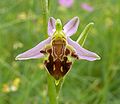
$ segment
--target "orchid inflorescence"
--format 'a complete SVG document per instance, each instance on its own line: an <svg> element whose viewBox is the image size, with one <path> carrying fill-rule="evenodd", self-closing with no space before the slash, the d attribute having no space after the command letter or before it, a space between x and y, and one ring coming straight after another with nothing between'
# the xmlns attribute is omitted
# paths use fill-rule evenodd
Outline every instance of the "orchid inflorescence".
<svg viewBox="0 0 120 104"><path fill-rule="evenodd" d="M55 19L52 17L50 17L48 23L48 35L49 37L45 40L41 42L37 45L31 49L23 53L18 55L16 58L17 60L21 60L34 59L41 58L45 56L47 56L47 60L44 61L44 64L46 68L50 75L51 75L57 80L58 80L66 75L70 69L72 65L72 62L70 58L68 57L72 57L76 59L82 59L90 61L92 61L100 59L100 57L95 53L87 50L80 46L79 43L75 42L69 37L76 33L77 30L79 25L79 18L77 17L72 18L70 21L63 26L62 27L62 23L60 19Z"/></svg>

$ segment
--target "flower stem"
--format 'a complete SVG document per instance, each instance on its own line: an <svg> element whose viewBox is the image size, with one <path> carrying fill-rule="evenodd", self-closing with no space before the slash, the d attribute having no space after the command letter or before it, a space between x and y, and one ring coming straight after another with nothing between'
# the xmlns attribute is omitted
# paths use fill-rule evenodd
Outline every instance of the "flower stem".
<svg viewBox="0 0 120 104"><path fill-rule="evenodd" d="M49 103L52 104L58 104L57 99L56 90L54 80L51 75L48 74L47 78L48 84L48 89Z"/></svg>
<svg viewBox="0 0 120 104"><path fill-rule="evenodd" d="M59 94L63 84L64 80L64 78L61 78L58 83L58 84L55 83L56 90L57 100L59 98Z"/></svg>
<svg viewBox="0 0 120 104"><path fill-rule="evenodd" d="M48 90L49 102L49 104L58 104L57 100L59 99L57 99L56 88L55 83L53 77L49 74L47 74ZM50 14L49 5L49 0L43 0L41 1L43 5L42 4L43 8L43 18L44 28L44 32L47 34L47 22ZM46 35L46 39L47 37L48 35Z"/></svg>
<svg viewBox="0 0 120 104"><path fill-rule="evenodd" d="M47 23L49 15L49 11L48 6L49 0L41 0L41 5L43 13L43 28L44 26L43 30L46 35L47 38Z"/></svg>

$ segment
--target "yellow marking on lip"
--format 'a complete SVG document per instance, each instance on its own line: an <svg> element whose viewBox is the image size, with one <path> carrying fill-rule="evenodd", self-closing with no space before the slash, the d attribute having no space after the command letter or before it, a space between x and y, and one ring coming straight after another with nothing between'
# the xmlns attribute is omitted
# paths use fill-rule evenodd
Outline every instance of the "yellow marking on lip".
<svg viewBox="0 0 120 104"><path fill-rule="evenodd" d="M55 65L53 65L53 71L55 71Z"/></svg>
<svg viewBox="0 0 120 104"><path fill-rule="evenodd" d="M61 70L62 73L63 71L63 67L62 66L60 70Z"/></svg>

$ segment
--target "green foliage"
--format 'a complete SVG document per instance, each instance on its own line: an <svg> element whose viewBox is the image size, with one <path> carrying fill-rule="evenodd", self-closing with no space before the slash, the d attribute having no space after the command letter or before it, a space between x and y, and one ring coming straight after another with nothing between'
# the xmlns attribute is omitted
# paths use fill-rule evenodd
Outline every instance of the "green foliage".
<svg viewBox="0 0 120 104"><path fill-rule="evenodd" d="M119 0L88 0L86 1L94 7L94 12L88 12L84 10L80 7L80 3L84 2L84 0L75 0L74 4L72 8L67 9L60 7L58 3L55 3L55 7L49 6L54 9L52 12L52 17L59 18L64 21L61 21L64 23L73 17L77 15L80 19L80 24L77 34L71 37L76 41L79 35L83 30L86 25L91 22L94 22L95 24L88 34L87 39L84 45L84 47L89 49L97 53L101 56L101 60L99 61L90 62L81 60L82 61L75 61L75 62L71 70L65 79L59 100L60 104L119 104L120 102L120 59L119 55L120 51L119 36L120 33L119 26L120 17L119 12ZM42 0L0 0L0 104L44 104L48 103L47 92L47 73L42 64L43 59L23 61L15 61L15 57L20 53L34 46L41 41L45 39L45 30L43 22L43 16L44 12L41 7L42 3ZM16 91L11 90L8 93L5 86L12 87L13 83L16 78L20 78L20 82ZM54 3L50 3L50 5L54 5Z"/></svg>

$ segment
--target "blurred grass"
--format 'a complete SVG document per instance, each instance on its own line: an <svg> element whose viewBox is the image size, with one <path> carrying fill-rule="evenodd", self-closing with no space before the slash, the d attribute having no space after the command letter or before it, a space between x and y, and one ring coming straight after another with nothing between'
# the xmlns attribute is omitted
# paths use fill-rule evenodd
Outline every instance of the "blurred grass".
<svg viewBox="0 0 120 104"><path fill-rule="evenodd" d="M99 54L103 58L99 61L92 62L84 61L76 61L73 66L70 72L67 76L62 89L60 99L60 104L119 104L120 102L120 50L119 37L120 31L119 26L120 20L119 9L120 5L119 4L119 0L85 0L85 1L91 4L94 8L94 12L88 12L80 8L80 3L84 2L84 0L79 0L75 0L75 2L72 8L66 9L61 8L58 4L53 11L52 15L53 17L62 19L64 23L70 19L75 16L79 16L80 20L80 24L78 32L72 37L75 41L79 35L87 24L91 21L95 23L94 27L88 35L88 37L84 47ZM45 39L44 26L42 17L43 11L41 8L41 1L39 0L7 0L0 0L0 104L44 104L48 102L47 93L47 89L46 72L42 66L43 59L36 60L20 61L14 61L15 56L24 51L34 46L41 41ZM20 78L21 82L17 91L12 91L8 93L3 92L3 85L8 84L10 85L15 78Z"/></svg>

